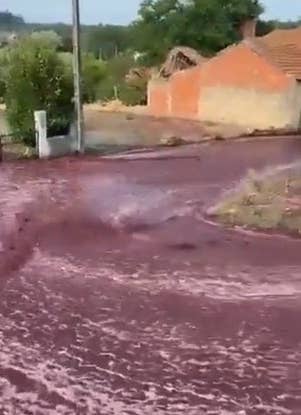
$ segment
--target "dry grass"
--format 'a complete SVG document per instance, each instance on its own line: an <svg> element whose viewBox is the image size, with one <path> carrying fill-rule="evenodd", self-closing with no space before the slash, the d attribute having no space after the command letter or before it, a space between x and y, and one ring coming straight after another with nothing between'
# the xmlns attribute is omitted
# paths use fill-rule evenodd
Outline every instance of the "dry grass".
<svg viewBox="0 0 301 415"><path fill-rule="evenodd" d="M0 106L0 135L2 134L6 134L8 131L7 122L6 124L5 115L5 110L3 109L1 109L1 104Z"/></svg>
<svg viewBox="0 0 301 415"><path fill-rule="evenodd" d="M35 149L32 148L27 146L22 143L18 143L10 142L12 143L7 143L3 145L3 160L6 161L10 161L24 159L29 159L36 158L36 153Z"/></svg>
<svg viewBox="0 0 301 415"><path fill-rule="evenodd" d="M140 105L132 106L128 106L123 103L119 100L111 100L113 101L103 102L98 102L90 104L86 104L84 107L84 111L89 111L112 112L117 112L134 114L141 115L145 115L147 112L147 107L145 106Z"/></svg>
<svg viewBox="0 0 301 415"><path fill-rule="evenodd" d="M259 175L251 171L234 192L228 195L216 206L210 210L209 215L216 217L222 223L230 225L236 225L263 230L279 230L291 233L296 233L301 234L301 165L295 165L268 171Z"/></svg>

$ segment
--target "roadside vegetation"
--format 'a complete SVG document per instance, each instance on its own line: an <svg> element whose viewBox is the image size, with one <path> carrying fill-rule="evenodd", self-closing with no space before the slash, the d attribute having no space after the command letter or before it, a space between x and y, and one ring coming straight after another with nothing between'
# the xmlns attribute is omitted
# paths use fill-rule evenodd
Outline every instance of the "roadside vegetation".
<svg viewBox="0 0 301 415"><path fill-rule="evenodd" d="M259 17L263 10L261 2L257 0L193 0L189 2L181 2L177 0L143 0L140 6L137 19L128 26L106 25L82 26L83 97L85 103L104 102L113 100L120 101L126 105L137 105L146 103L148 80L165 58L169 50L175 46L183 45L192 47L204 55L210 56L239 39L239 27L246 19ZM5 103L7 110L7 119L11 130L28 144L34 144L33 110L47 109L51 132L56 133L68 129L72 120L72 28L65 24L27 24L22 17L5 11L0 13L0 104ZM258 34L262 35L278 27L294 27L301 22L264 21L259 19Z"/></svg>
<svg viewBox="0 0 301 415"><path fill-rule="evenodd" d="M277 231L301 235L301 164L271 170L259 175L252 171L247 176L235 190L225 196L221 202L216 206L210 209L208 213L210 217L214 218L224 224L231 226L238 226L266 231Z"/></svg>
<svg viewBox="0 0 301 415"><path fill-rule="evenodd" d="M149 71L142 71L145 75L134 85L127 83L126 76L133 67L152 68L161 64L165 58L169 50L176 46L188 46L194 48L202 54L210 56L239 39L239 25L248 18L259 18L263 10L261 2L257 0L193 0L185 3L177 0L143 0L140 6L137 19L127 26L113 25L83 25L81 42L83 54L84 80L87 89L85 96L86 102L105 101L117 98L126 104L132 105L145 103L147 79L148 81ZM72 31L70 26L66 24L27 24L22 17L14 15L7 11L0 12L0 100L3 100L4 90L1 56L3 48L10 46L15 37L20 38L29 36L33 39L49 48L55 49L71 66L72 40ZM301 21L282 22L278 21L265 21L259 19L257 35L263 35L278 27L297 27Z"/></svg>
<svg viewBox="0 0 301 415"><path fill-rule="evenodd" d="M34 146L35 142L35 131L33 113L37 110L45 109L47 112L49 125L48 126L50 135L56 135L68 131L72 121L73 107L72 101L73 93L73 87L72 76L66 72L64 66L56 52L52 43L47 43L44 39L32 37L22 39L7 52L7 67L5 101L6 107L7 119L16 139L23 139L26 145Z"/></svg>

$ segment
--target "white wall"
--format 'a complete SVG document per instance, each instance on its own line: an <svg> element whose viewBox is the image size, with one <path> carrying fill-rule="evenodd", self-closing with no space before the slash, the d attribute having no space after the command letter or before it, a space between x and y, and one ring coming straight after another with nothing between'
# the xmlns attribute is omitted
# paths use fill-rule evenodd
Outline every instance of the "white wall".
<svg viewBox="0 0 301 415"><path fill-rule="evenodd" d="M69 135L54 137L47 137L47 117L45 111L39 111L35 113L35 123L37 135L37 150L39 158L50 158L63 156L73 154L77 151L77 144L74 132L72 129Z"/></svg>

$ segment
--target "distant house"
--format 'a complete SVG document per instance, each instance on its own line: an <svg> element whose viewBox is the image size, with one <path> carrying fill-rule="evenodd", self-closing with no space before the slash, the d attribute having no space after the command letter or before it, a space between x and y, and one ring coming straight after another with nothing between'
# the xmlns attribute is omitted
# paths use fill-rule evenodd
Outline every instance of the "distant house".
<svg viewBox="0 0 301 415"><path fill-rule="evenodd" d="M238 44L229 47L222 51L214 57L191 68L173 73L168 79L155 79L150 81L148 89L148 113L155 116L167 116L222 123L236 124L255 129L286 128L296 128L300 125L301 103L301 28L289 30L276 30L263 37L255 37L255 26L247 25L244 39Z"/></svg>

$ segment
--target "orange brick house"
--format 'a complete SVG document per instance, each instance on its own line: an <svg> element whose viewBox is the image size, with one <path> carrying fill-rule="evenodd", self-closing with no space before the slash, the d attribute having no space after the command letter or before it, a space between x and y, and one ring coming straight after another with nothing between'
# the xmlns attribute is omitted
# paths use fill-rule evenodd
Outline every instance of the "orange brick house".
<svg viewBox="0 0 301 415"><path fill-rule="evenodd" d="M169 79L154 79L149 82L148 91L148 114L155 116L166 116L222 123L235 124L255 129L284 128L296 128L300 125L301 105L301 27L293 30L277 30L263 37L247 37L240 43L229 47L219 53L214 57L198 65L185 70L175 72Z"/></svg>

